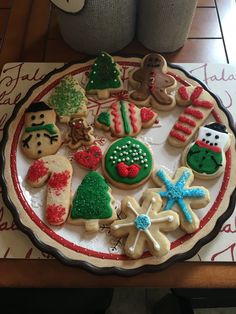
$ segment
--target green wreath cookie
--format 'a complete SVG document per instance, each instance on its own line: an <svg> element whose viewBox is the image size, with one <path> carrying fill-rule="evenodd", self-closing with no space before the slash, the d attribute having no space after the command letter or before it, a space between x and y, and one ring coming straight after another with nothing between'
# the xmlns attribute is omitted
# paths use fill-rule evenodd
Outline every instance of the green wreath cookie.
<svg viewBox="0 0 236 314"><path fill-rule="evenodd" d="M153 160L152 155L150 151L145 144L138 140L130 137L124 137L124 138L117 140L110 145L103 159L103 165L102 165L104 174L107 180L115 186L122 189L133 189L141 185L148 180L152 170L153 164Z"/></svg>

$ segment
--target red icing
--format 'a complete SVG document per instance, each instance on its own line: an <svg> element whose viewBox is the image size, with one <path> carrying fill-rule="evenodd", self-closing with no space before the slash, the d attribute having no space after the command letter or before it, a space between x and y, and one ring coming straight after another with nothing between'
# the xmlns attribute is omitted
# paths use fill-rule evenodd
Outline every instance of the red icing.
<svg viewBox="0 0 236 314"><path fill-rule="evenodd" d="M196 122L193 120L185 116L181 115L180 115L178 120L183 123L185 123L193 127L196 127Z"/></svg>
<svg viewBox="0 0 236 314"><path fill-rule="evenodd" d="M179 95L180 95L183 100L189 100L189 95L187 91L185 86L181 86L178 90Z"/></svg>
<svg viewBox="0 0 236 314"><path fill-rule="evenodd" d="M141 168L138 164L128 165L123 162L121 162L117 164L117 170L120 176L124 177L135 178L138 174Z"/></svg>
<svg viewBox="0 0 236 314"><path fill-rule="evenodd" d="M196 100L201 94L203 90L204 89L200 86L198 86L194 89L193 93L192 93L190 98L191 100L192 101Z"/></svg>
<svg viewBox="0 0 236 314"><path fill-rule="evenodd" d="M192 132L191 128L185 126L177 122L176 122L174 126L175 129L178 130L179 130L186 134L190 135Z"/></svg>
<svg viewBox="0 0 236 314"><path fill-rule="evenodd" d="M74 154L74 158L77 163L82 166L88 169L95 170L96 170L102 157L102 152L99 146L92 146L86 151L79 151Z"/></svg>
<svg viewBox="0 0 236 314"><path fill-rule="evenodd" d="M220 147L212 146L202 141L198 140L197 142L196 140L196 144L200 147L203 148L207 148L214 151L219 153L221 152L221 148Z"/></svg>
<svg viewBox="0 0 236 314"><path fill-rule="evenodd" d="M211 102L207 101L202 101L197 99L193 101L193 106L207 108L209 109L213 109L214 106Z"/></svg>
<svg viewBox="0 0 236 314"><path fill-rule="evenodd" d="M48 169L45 165L44 161L41 159L37 160L30 166L30 167L27 174L27 180L28 180L32 182L36 182L41 178L48 174Z"/></svg>
<svg viewBox="0 0 236 314"><path fill-rule="evenodd" d="M171 130L170 135L171 136L183 142L187 141L186 140L186 137L178 132L179 131L173 130Z"/></svg>
<svg viewBox="0 0 236 314"><path fill-rule="evenodd" d="M189 114L198 119L203 119L204 117L203 113L201 111L194 109L191 107L187 107L184 111L184 113Z"/></svg>
<svg viewBox="0 0 236 314"><path fill-rule="evenodd" d="M151 120L154 117L155 113L150 109L145 107L141 109L141 118L142 122L147 122Z"/></svg>
<svg viewBox="0 0 236 314"><path fill-rule="evenodd" d="M57 204L51 204L47 206L46 211L46 217L47 221L51 224L61 224L66 220L62 217L66 214L66 209L62 206Z"/></svg>
<svg viewBox="0 0 236 314"><path fill-rule="evenodd" d="M119 121L120 119L120 115L119 115L116 103L113 103L111 106L112 109L111 114L112 114L114 118L113 119L114 124L116 133L121 133L121 127L120 129L121 122Z"/></svg>
<svg viewBox="0 0 236 314"><path fill-rule="evenodd" d="M68 184L68 180L69 180L71 175L69 171L67 170L65 170L65 171L57 173L53 173L50 178L48 182L48 187L54 189L55 189L55 193L56 195L60 195L63 190Z"/></svg>
<svg viewBox="0 0 236 314"><path fill-rule="evenodd" d="M136 124L137 120L136 115L135 117L136 112L136 108L134 104L132 103L130 103L129 106L130 115L130 119L134 134L135 132L136 134L139 130Z"/></svg>

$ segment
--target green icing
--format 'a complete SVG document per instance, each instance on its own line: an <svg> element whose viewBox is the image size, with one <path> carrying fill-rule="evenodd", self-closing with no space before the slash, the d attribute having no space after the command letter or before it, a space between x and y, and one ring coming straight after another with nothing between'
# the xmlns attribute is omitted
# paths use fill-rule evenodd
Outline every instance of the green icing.
<svg viewBox="0 0 236 314"><path fill-rule="evenodd" d="M138 183L143 180L148 176L149 176L152 169L152 155L150 151L146 146L146 145L138 140L131 137L125 137L116 141L111 145L106 153L105 158L105 169L108 174L114 181L130 185ZM129 166L133 164L138 164L141 168L138 174L135 178L124 177L120 176L116 167L119 162L124 162Z"/></svg>
<svg viewBox="0 0 236 314"><path fill-rule="evenodd" d="M25 132L30 133L28 132L32 132L44 130L48 132L48 133L52 135L57 134L57 132L55 128L55 125L53 124L44 124L46 125L34 126L25 128Z"/></svg>
<svg viewBox="0 0 236 314"><path fill-rule="evenodd" d="M120 77L119 79L120 73L116 64L112 59L112 57L108 54L104 52L97 57L97 58L94 64L93 65L89 75L89 81L86 87L87 91L96 89L101 90L111 88L118 88L121 86Z"/></svg>
<svg viewBox="0 0 236 314"><path fill-rule="evenodd" d="M207 148L203 147L199 147L196 143L190 149L187 155L187 163L190 168L199 173L214 174L222 165L222 153L220 152L216 152Z"/></svg>
<svg viewBox="0 0 236 314"><path fill-rule="evenodd" d="M107 112L101 112L98 117L97 120L100 123L107 126L108 127L110 127L111 123L110 118L110 114Z"/></svg>
<svg viewBox="0 0 236 314"><path fill-rule="evenodd" d="M121 108L121 112L124 126L125 133L128 134L131 132L130 127L129 121L128 121L125 108L124 102L122 99L120 102L121 107L119 108Z"/></svg>
<svg viewBox="0 0 236 314"><path fill-rule="evenodd" d="M103 219L108 218L112 216L112 209L110 204L111 202L111 197L109 191L109 187L106 182L104 178L98 173L94 171L90 171L84 178L82 182L78 188L75 194L73 201L71 213L71 219Z"/></svg>
<svg viewBox="0 0 236 314"><path fill-rule="evenodd" d="M81 108L83 106L86 104L86 97L82 88L79 86L77 81L71 76L66 76L61 80L60 84L56 86L54 90L49 99L49 106L54 109L59 116L66 116L77 113Z"/></svg>

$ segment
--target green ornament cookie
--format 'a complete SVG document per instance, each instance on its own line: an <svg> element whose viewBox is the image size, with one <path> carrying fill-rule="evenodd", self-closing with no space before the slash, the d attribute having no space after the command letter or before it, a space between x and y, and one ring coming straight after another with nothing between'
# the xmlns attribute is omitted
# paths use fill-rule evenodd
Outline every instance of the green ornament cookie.
<svg viewBox="0 0 236 314"><path fill-rule="evenodd" d="M112 143L109 147L103 158L103 163L102 165L104 174L108 181L112 183L115 186L122 189L133 189L145 183L148 179L151 174L153 166L153 160L152 155L150 151L146 145L142 142L134 138L130 137L125 137Z"/></svg>
<svg viewBox="0 0 236 314"><path fill-rule="evenodd" d="M112 223L116 218L116 214L114 210L114 201L111 195L111 190L102 175L94 171L90 171L84 178L82 182L78 188L74 196L72 207L69 219L69 223L80 225L85 225L86 231L94 232L98 230L100 224L105 224Z"/></svg>
<svg viewBox="0 0 236 314"><path fill-rule="evenodd" d="M69 122L70 118L81 117L87 115L87 100L84 89L80 86L77 80L72 75L68 75L61 79L60 83L56 86L51 95L48 101L49 106L55 110L60 119L60 121L65 123Z"/></svg>

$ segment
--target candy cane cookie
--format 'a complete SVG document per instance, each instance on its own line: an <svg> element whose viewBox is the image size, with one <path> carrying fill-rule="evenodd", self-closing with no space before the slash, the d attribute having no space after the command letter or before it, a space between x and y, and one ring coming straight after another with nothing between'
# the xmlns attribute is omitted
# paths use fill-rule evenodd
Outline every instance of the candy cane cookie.
<svg viewBox="0 0 236 314"><path fill-rule="evenodd" d="M69 211L70 207L71 185L72 174L73 170L70 162L67 158L59 155L49 155L36 160L30 167L26 176L26 180L30 186L35 187L42 187L47 181L47 192L45 210L45 216L48 223L52 225L62 225L66 221Z"/></svg>
<svg viewBox="0 0 236 314"><path fill-rule="evenodd" d="M212 96L208 92L204 90L202 86L190 86L186 87L182 85L178 90L176 97L177 104L181 106L187 106L184 110L180 115L172 128L168 137L168 141L172 146L179 147L183 147L187 145L193 137L198 129L205 121L212 111L216 105L216 102Z"/></svg>

